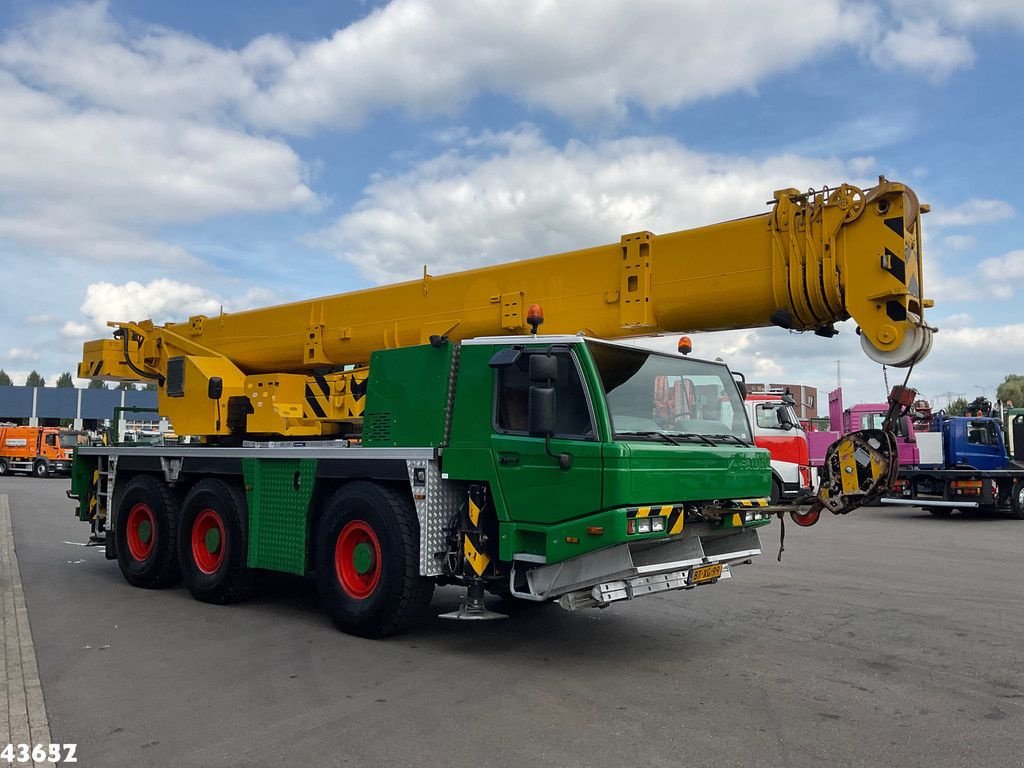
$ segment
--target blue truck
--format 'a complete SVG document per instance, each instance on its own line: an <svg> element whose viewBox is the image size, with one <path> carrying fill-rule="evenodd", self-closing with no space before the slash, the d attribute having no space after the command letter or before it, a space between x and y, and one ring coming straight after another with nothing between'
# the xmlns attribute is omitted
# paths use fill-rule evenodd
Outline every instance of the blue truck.
<svg viewBox="0 0 1024 768"><path fill-rule="evenodd" d="M930 431L916 433L920 454L919 465L901 467L895 493L881 503L918 506L937 516L949 516L954 510L1008 513L1014 519L1024 519L1024 409L1013 409L1003 413L1002 419L992 416L949 416L940 411L933 418Z"/></svg>

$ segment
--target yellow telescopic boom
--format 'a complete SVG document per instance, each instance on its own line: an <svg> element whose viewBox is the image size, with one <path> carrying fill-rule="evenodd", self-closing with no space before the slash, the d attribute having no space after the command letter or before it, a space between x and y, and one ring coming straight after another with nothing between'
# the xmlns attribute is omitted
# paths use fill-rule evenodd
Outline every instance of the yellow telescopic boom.
<svg viewBox="0 0 1024 768"><path fill-rule="evenodd" d="M877 186L863 190L850 185L804 193L791 189L777 191L768 213L664 235L641 232L624 235L619 243L439 276L427 275L414 281L277 306L156 326L151 321L112 323L117 338L87 342L78 375L88 378L127 379L167 378L169 360L182 357L199 366L205 378L221 377L226 394L246 394L252 377L295 375L294 385L311 374L365 364L374 350L421 344L436 335L456 340L487 335L528 333L527 308L536 303L544 309L544 333L578 333L607 338L670 332L706 331L775 325L832 336L834 323L852 318L858 323L863 350L875 362L908 367L928 354L933 329L925 325L921 266L920 215L925 212L911 188L880 178ZM353 386L351 378L330 384L336 397ZM321 430L310 421L307 430L284 430L292 434L316 434ZM226 427L197 433L224 434ZM292 423L297 426L305 415L296 412ZM161 386L161 408L168 404ZM326 422L345 417L334 412ZM190 431L174 419L179 432Z"/></svg>

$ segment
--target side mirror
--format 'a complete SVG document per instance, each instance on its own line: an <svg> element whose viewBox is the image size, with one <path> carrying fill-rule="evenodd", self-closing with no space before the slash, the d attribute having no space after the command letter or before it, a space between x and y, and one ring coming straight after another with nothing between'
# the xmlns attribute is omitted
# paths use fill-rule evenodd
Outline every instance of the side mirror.
<svg viewBox="0 0 1024 768"><path fill-rule="evenodd" d="M212 400L221 400L223 393L223 381L221 377L211 377L208 382L208 398Z"/></svg>
<svg viewBox="0 0 1024 768"><path fill-rule="evenodd" d="M745 400L748 395L748 391L744 374L734 371L732 374L742 399Z"/></svg>
<svg viewBox="0 0 1024 768"><path fill-rule="evenodd" d="M528 427L530 435L547 437L555 431L556 390L552 387L532 385L529 390L528 411Z"/></svg>
<svg viewBox="0 0 1024 768"><path fill-rule="evenodd" d="M547 383L558 378L558 359L554 355L544 354L535 354L530 356L529 361L529 376L531 383Z"/></svg>
<svg viewBox="0 0 1024 768"><path fill-rule="evenodd" d="M905 440L909 442L915 442L915 434L913 426L913 421L909 415L904 415L901 420L902 435Z"/></svg>

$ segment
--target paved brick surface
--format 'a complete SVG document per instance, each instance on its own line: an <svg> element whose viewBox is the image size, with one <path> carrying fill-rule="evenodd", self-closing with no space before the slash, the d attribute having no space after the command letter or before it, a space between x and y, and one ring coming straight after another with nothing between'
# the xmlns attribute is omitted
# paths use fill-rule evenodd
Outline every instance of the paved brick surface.
<svg viewBox="0 0 1024 768"><path fill-rule="evenodd" d="M14 543L9 503L7 495L0 495L0 615L2 619L2 666L0 702L0 750L8 744L49 745L50 731L38 671L34 646ZM48 765L45 761L34 765Z"/></svg>

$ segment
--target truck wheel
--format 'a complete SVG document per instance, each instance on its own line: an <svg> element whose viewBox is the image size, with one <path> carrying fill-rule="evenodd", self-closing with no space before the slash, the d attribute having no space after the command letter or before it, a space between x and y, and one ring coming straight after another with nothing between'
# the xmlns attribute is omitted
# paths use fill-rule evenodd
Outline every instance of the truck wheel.
<svg viewBox="0 0 1024 768"><path fill-rule="evenodd" d="M9 468L6 460L0 458L0 476L4 476L8 474Z"/></svg>
<svg viewBox="0 0 1024 768"><path fill-rule="evenodd" d="M924 507L933 516L942 518L949 517L954 509L946 507Z"/></svg>
<svg viewBox="0 0 1024 768"><path fill-rule="evenodd" d="M256 573L247 567L248 535L247 507L241 488L214 478L199 481L190 491L183 502L178 541L178 554L183 580L194 598L207 603L224 604L243 601L251 596L254 590Z"/></svg>
<svg viewBox="0 0 1024 768"><path fill-rule="evenodd" d="M1018 480L1013 483L1010 498L1010 516L1015 519L1024 520L1024 481Z"/></svg>
<svg viewBox="0 0 1024 768"><path fill-rule="evenodd" d="M33 465L33 475L38 478L45 478L49 475L48 466L45 461L40 460L35 462Z"/></svg>
<svg viewBox="0 0 1024 768"><path fill-rule="evenodd" d="M162 588L176 583L180 576L176 555L177 511L175 500L164 483L149 475L138 475L130 480L118 496L116 507L115 539L118 563L125 580L133 586L150 589Z"/></svg>
<svg viewBox="0 0 1024 768"><path fill-rule="evenodd" d="M780 502L782 495L781 487L777 479L773 478L771 484L770 499L770 504L774 506Z"/></svg>
<svg viewBox="0 0 1024 768"><path fill-rule="evenodd" d="M430 601L434 586L433 580L419 576L419 524L411 502L393 490L368 482L359 481L348 484L336 492L327 503L317 528L316 565L318 590L325 610L339 629L358 636L376 638L400 632L421 617Z"/></svg>

